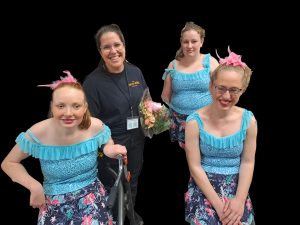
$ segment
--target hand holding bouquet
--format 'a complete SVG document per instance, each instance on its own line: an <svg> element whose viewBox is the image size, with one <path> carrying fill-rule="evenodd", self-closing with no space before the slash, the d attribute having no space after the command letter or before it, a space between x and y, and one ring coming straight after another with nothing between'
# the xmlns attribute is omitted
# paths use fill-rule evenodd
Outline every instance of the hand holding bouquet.
<svg viewBox="0 0 300 225"><path fill-rule="evenodd" d="M158 134L164 131L169 129L171 122L170 116L168 108L164 105L160 104L162 103L153 102L150 95L149 89L147 88L144 92L143 96L139 105L139 109L140 119L141 125L144 131L145 136L151 138L154 134Z"/></svg>

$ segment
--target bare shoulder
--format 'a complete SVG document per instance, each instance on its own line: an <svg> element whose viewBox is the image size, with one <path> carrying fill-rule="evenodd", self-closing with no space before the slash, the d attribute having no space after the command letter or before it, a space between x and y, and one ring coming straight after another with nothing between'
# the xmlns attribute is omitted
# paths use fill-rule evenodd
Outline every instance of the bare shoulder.
<svg viewBox="0 0 300 225"><path fill-rule="evenodd" d="M103 129L104 129L104 124L100 119L93 117L91 117L91 129L93 133L97 133Z"/></svg>
<svg viewBox="0 0 300 225"><path fill-rule="evenodd" d="M253 115L250 120L250 122L249 126L247 130L247 135L249 135L253 137L256 137L257 135L258 128L257 126L257 122L254 116L255 115Z"/></svg>
<svg viewBox="0 0 300 225"><path fill-rule="evenodd" d="M242 117L246 109L241 107L235 106L236 111L240 117ZM251 124L255 125L257 122L255 117L253 113L252 112L252 116L250 122L250 126Z"/></svg>
<svg viewBox="0 0 300 225"><path fill-rule="evenodd" d="M254 115L254 113L251 119L250 124L250 125L257 126L257 121Z"/></svg>
<svg viewBox="0 0 300 225"><path fill-rule="evenodd" d="M209 106L204 106L206 107L203 107L197 110L196 112L199 114L200 118L206 118L211 114L208 112Z"/></svg>
<svg viewBox="0 0 300 225"><path fill-rule="evenodd" d="M173 66L174 62L178 61L177 60L173 60L169 63L168 68L169 69L173 69L174 68L174 64Z"/></svg>
<svg viewBox="0 0 300 225"><path fill-rule="evenodd" d="M186 137L191 137L195 135L198 135L199 130L199 126L197 120L193 119L190 120L186 122L185 131Z"/></svg>
<svg viewBox="0 0 300 225"><path fill-rule="evenodd" d="M214 71L219 65L219 61L218 63L217 59L212 56L210 58L211 71Z"/></svg>
<svg viewBox="0 0 300 225"><path fill-rule="evenodd" d="M215 57L211 56L210 57L210 62L212 62L218 64L219 64L217 59Z"/></svg>
<svg viewBox="0 0 300 225"><path fill-rule="evenodd" d="M49 127L51 127L51 118L47 119L46 119L39 122L35 124L29 128L30 132L36 135L37 136L42 136L49 131Z"/></svg>
<svg viewBox="0 0 300 225"><path fill-rule="evenodd" d="M245 110L244 108L240 107L235 105L234 107L233 105L234 112L241 114L243 114Z"/></svg>

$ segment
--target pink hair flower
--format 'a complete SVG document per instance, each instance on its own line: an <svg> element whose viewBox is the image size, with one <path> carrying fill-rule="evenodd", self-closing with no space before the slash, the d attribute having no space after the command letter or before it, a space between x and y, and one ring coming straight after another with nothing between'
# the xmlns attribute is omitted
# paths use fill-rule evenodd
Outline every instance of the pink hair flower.
<svg viewBox="0 0 300 225"><path fill-rule="evenodd" d="M60 77L60 80L53 81L52 84L38 85L38 87L49 87L53 90L55 90L60 84L65 83L77 83L76 77L75 79L70 72L71 71L66 70L62 72L68 75L65 77Z"/></svg>
<svg viewBox="0 0 300 225"><path fill-rule="evenodd" d="M223 59L222 57L221 59L219 55L218 54L216 49L216 54L219 59L220 64L222 65L226 64L224 65L240 66L245 69L247 65L243 62L242 63L241 56L242 55L238 55L233 52L232 53L230 49L228 45L228 50L229 56L228 56Z"/></svg>

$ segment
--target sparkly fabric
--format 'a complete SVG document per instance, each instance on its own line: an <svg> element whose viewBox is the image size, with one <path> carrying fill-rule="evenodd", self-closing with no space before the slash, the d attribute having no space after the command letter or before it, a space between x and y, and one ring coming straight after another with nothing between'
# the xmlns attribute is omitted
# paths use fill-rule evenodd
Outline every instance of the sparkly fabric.
<svg viewBox="0 0 300 225"><path fill-rule="evenodd" d="M244 146L243 144L246 137L246 133L253 115L251 111L244 110L242 118L240 130L231 135L223 137L217 137L208 133L204 129L204 124L198 113L196 112L187 117L187 121L196 120L198 124L200 132L201 165L205 171L210 182L219 196L231 198L236 194L238 183L238 179L240 164L240 159ZM185 195L185 201L186 205L185 210L185 214L186 220L192 224L200 224L221 225L217 214L205 196L195 183L193 179L191 178L188 184L188 190ZM246 225L252 223L254 216L251 200L248 195L245 204L244 214L241 221Z"/></svg>
<svg viewBox="0 0 300 225"><path fill-rule="evenodd" d="M176 70L176 65L174 60L172 69L165 69L162 79L165 80L167 76L171 76L172 80L172 97L169 106L175 111L181 114L189 115L198 109L203 107L211 103L212 99L209 91L210 73L210 54L206 54L203 59L202 64L204 68L200 70L193 73L186 73Z"/></svg>
<svg viewBox="0 0 300 225"><path fill-rule="evenodd" d="M98 148L109 140L110 136L110 129L105 125L103 130L102 130L92 138L76 144L65 146L57 146L43 145L29 130L26 132L33 140L26 139L24 131L17 137L16 141L22 151L26 152L28 154L40 159L41 166L44 177L44 183L43 183L45 194L52 195L62 194L75 191L86 186L96 180L97 176L97 166Z"/></svg>
<svg viewBox="0 0 300 225"><path fill-rule="evenodd" d="M187 117L187 121L196 120L198 124L200 131L200 138L201 160L201 164L206 172L224 174L234 174L239 172L240 162L240 156L244 147L243 143L246 136L246 131L249 126L251 119L253 115L251 111L244 110L241 124L241 129L237 132L231 135L223 137L217 137L206 132L203 127L204 127L203 122L198 113L196 112Z"/></svg>
<svg viewBox="0 0 300 225"><path fill-rule="evenodd" d="M43 183L45 194L58 194L70 192L81 188L86 186L91 183L96 179L97 175L97 162L98 150L93 152L89 153L73 159L53 160L40 160L43 176L44 174L44 183Z"/></svg>

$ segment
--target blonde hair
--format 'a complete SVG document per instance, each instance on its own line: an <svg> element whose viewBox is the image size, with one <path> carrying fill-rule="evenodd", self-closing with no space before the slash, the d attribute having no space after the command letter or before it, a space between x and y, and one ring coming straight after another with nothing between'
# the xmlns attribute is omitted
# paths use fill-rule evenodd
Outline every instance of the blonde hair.
<svg viewBox="0 0 300 225"><path fill-rule="evenodd" d="M228 65L224 64L220 64L213 72L211 78L211 83L215 83L213 82L218 78L218 74L222 71L234 71L241 74L243 76L242 80L243 86L243 90L244 92L247 88L250 82L250 79L252 74L252 70L247 66L246 66L243 68L242 66Z"/></svg>

